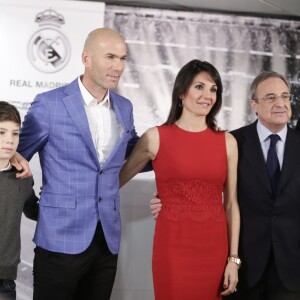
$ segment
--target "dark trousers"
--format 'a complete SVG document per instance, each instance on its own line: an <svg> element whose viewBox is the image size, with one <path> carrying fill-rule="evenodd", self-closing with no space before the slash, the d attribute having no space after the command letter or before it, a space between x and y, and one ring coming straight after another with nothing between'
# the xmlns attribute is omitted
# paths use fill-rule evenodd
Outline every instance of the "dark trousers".
<svg viewBox="0 0 300 300"><path fill-rule="evenodd" d="M295 292L287 290L283 285L279 277L275 263L273 254L271 254L265 271L264 272L262 277L254 287L245 290L242 286L238 285L238 291L230 296L222 298L225 300L300 300L300 292Z"/></svg>
<svg viewBox="0 0 300 300"><path fill-rule="evenodd" d="M33 300L109 300L111 295L117 268L117 261L118 255L113 255L109 250L103 233L102 226L98 224L92 243L83 253L77 254L65 254L48 251L39 247L35 247L35 253L33 270L34 280L33 284L34 286Z"/></svg>
<svg viewBox="0 0 300 300"><path fill-rule="evenodd" d="M0 300L16 300L16 285L14 280L12 280L0 279Z"/></svg>

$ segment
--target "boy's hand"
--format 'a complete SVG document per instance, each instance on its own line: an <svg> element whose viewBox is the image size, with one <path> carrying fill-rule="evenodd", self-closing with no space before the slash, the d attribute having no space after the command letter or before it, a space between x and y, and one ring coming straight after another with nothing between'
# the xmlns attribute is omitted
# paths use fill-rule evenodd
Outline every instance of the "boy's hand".
<svg viewBox="0 0 300 300"><path fill-rule="evenodd" d="M162 206L161 201L158 197L157 199L157 193L154 194L154 195L156 198L151 199L149 205L151 212L152 216L153 214L153 219L156 220L158 216Z"/></svg>
<svg viewBox="0 0 300 300"><path fill-rule="evenodd" d="M17 152L16 152L14 156L10 159L10 163L19 171L23 171L21 173L17 173L16 176L16 178L24 179L25 178L32 176L31 170L30 170L28 161L24 158Z"/></svg>

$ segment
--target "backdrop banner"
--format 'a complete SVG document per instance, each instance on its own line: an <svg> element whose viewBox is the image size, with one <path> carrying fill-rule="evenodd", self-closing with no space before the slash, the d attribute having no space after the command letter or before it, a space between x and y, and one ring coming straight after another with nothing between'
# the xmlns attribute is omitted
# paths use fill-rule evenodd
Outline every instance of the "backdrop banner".
<svg viewBox="0 0 300 300"><path fill-rule="evenodd" d="M65 85L83 72L83 66L81 62L81 54L84 41L88 33L95 28L103 26L105 3L70 1L20 1L0 0L0 29L1 41L0 54L1 58L0 87L1 92L0 99L14 103L24 114L36 94L51 89Z"/></svg>
<svg viewBox="0 0 300 300"><path fill-rule="evenodd" d="M13 0L0 0L0 35L1 39L0 54L1 59L0 80L0 100L10 102L18 108L23 119L36 94L65 85L83 73L83 65L81 61L81 55L85 38L90 31L99 27L103 27L105 4L100 2L59 1L37 0L33 1ZM32 273L33 251L34 245L31 240L33 236L35 226L35 222L22 218L22 250L17 281L17 300L23 300L32 299ZM33 172L35 183L35 189L38 195L42 182L42 178L37 154L31 161L30 165Z"/></svg>

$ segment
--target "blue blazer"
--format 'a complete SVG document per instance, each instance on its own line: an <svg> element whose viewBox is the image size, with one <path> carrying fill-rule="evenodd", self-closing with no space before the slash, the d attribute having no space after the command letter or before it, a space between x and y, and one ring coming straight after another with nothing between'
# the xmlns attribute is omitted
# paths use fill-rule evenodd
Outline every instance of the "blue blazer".
<svg viewBox="0 0 300 300"><path fill-rule="evenodd" d="M109 158L101 168L97 156L90 131L81 93L76 79L68 85L37 95L32 104L23 122L18 150L26 159L30 160L34 154L38 151L42 170L43 188L40 200L38 221L33 241L40 247L52 251L70 254L80 253L87 249L93 238L97 223L100 219L109 249L113 254L118 253L121 233L119 187L119 172L124 162L125 156L129 154L138 138L134 126L133 120L132 105L129 100L115 93L110 92L110 98L119 123L122 128L120 136Z"/></svg>

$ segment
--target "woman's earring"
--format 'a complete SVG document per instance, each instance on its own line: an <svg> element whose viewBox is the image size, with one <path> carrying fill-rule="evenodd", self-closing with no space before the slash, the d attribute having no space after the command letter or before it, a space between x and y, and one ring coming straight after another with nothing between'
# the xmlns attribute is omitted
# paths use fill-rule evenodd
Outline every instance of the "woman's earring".
<svg viewBox="0 0 300 300"><path fill-rule="evenodd" d="M178 105L181 109L183 107L182 102L183 100L181 98L178 104Z"/></svg>

